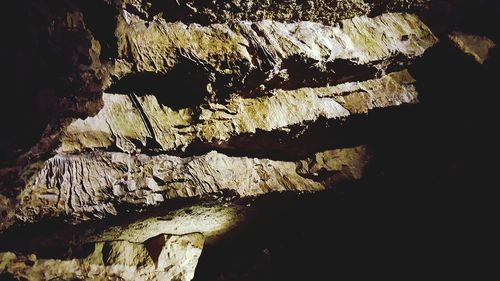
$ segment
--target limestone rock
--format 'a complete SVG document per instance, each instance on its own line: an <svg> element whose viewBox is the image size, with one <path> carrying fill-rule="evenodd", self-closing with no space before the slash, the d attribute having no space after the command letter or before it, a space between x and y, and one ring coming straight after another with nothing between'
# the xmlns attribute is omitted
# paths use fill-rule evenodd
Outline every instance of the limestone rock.
<svg viewBox="0 0 500 281"><path fill-rule="evenodd" d="M407 14L387 13L374 18L364 16L342 21L337 25L330 26L312 22L285 23L269 20L254 22L243 21L233 24L214 24L207 26L177 22L169 23L162 21L147 22L126 12L118 18L117 32L120 36L117 43L118 55L110 71L114 86L113 92L129 91L120 86L120 80L133 80L136 85L141 79L140 74L148 75L159 74L158 79L162 79L175 69L188 66L202 72L200 80L206 85L206 95L213 94L224 98L233 93L244 96L255 96L276 88L296 88L306 86L323 86L329 83L338 83L372 78L376 73L382 73L389 68L393 68L423 54L425 50L434 45L438 40L427 27L416 15ZM176 95L167 89L158 89L156 95Z"/></svg>
<svg viewBox="0 0 500 281"><path fill-rule="evenodd" d="M363 166L360 166L359 163L367 163L368 159L366 152L366 147L361 146L350 149L343 149L328 151L321 153L317 153L314 157L300 162L301 165L299 173L306 175L318 176L319 173L325 173L331 175L339 175L338 172L343 171L342 176L354 179L361 179L363 175ZM342 163L336 159L343 159ZM323 177L329 177L324 175L323 175Z"/></svg>
<svg viewBox="0 0 500 281"><path fill-rule="evenodd" d="M261 131L271 131L286 128L290 126L313 122L320 118L335 119L343 119L355 114L366 114L372 109L389 107L418 102L418 93L413 85L415 81L407 70L399 72L392 73L377 79L354 83L347 83L335 86L315 88L302 88L295 90L274 90L270 96L251 99L234 96L225 104L212 103L202 106L200 112L196 113L189 109L173 110L166 106L159 104L155 96L134 97L114 94L104 94L104 107L96 116L73 121L62 133L59 151L67 153L90 149L115 147L124 152L137 152L157 144L155 151L173 151L186 148L195 141L215 144L227 141L233 136Z"/></svg>
<svg viewBox="0 0 500 281"><path fill-rule="evenodd" d="M183 235L187 233L202 233L206 239L205 243L211 244L219 239L232 230L237 228L244 224L247 219L248 213L251 207L229 200L222 200L216 203L200 204L190 205L186 207L164 212L160 214L152 214L123 225L117 225L107 228L101 232L97 231L89 235L83 235L76 238L80 241L87 243L101 241L107 241L124 240L132 242L141 243L147 240L151 237L157 236L165 232L175 235Z"/></svg>
<svg viewBox="0 0 500 281"><path fill-rule="evenodd" d="M450 40L452 41L455 46L465 53L473 57L478 63L483 64L488 58L490 50L496 46L495 42L488 38L483 36L462 33L460 32L454 32L449 35Z"/></svg>
<svg viewBox="0 0 500 281"><path fill-rule="evenodd" d="M168 203L171 198L218 196L256 196L272 192L291 191L319 191L347 180L359 180L369 158L366 146L336 150L334 145L292 158L271 160L267 155L259 158L226 155L223 147L237 137L244 136L259 142L254 136L260 132L288 132L292 127L307 131L309 125L326 120L342 120L380 109L419 102L414 80L405 67L439 41L415 14L385 12L412 10L426 1L406 5L407 1L387 1L379 5L367 0L335 1L334 5L317 0L306 4L326 9L311 9L289 21L292 16L282 3L232 1L234 7L197 1L169 2L189 9L189 17L173 21L170 14L175 12L158 2L142 1L96 1L65 2L55 11L41 5L37 13L50 15L37 30L47 29L46 39L52 44L74 38L68 52L58 73L68 80L63 83L50 82L54 89L36 89L38 98L54 105L44 133L35 143L0 173L1 226L3 230L19 222L37 222L46 218L62 218L72 223L118 214L122 205L137 210ZM258 15L237 12L230 21L225 11L235 12L233 8L253 5L264 12ZM206 23L197 22L201 15L212 15ZM306 3L292 1L294 5L303 7ZM200 151L188 151L193 147L201 147Z"/></svg>
<svg viewBox="0 0 500 281"><path fill-rule="evenodd" d="M398 134L398 128L376 124L367 131L365 126L399 117L400 112L389 108L420 103L417 85L427 93L425 109L432 113L424 122L435 119L447 102L433 106L431 102L449 97L429 97L445 89L454 94L461 84L448 87L439 82L462 76L456 71L432 80L427 63L411 66L437 44L442 35L450 33L450 27L461 29L461 22L442 23L466 11L470 1L428 0L292 0L280 1L258 0L51 0L0 0L0 28L7 39L0 52L5 99L1 102L0 180L0 250L0 277L34 280L191 280L205 240L223 237L259 211L265 215L252 217L257 220L282 206L276 198L297 200L324 195L321 191L338 187L351 188L347 183L364 179L372 151L383 153L393 144L398 148L414 146L392 137ZM481 64L485 63L496 43L485 37L455 32L448 37L458 48ZM378 182L397 183L389 178L396 174L376 167L368 173ZM427 113L417 110L403 126L409 126ZM390 161L405 157L379 157L377 163L392 168ZM450 45L443 44L430 54L437 56ZM419 162L396 171L405 173L413 167L425 166ZM277 256L272 248L265 248L265 256ZM499 37L487 29L480 32L494 38ZM429 148L431 141L409 156ZM368 136L372 132L390 137ZM435 8L437 13L420 13ZM408 69L415 71L417 83ZM317 192L315 196L299 194Z"/></svg>
<svg viewBox="0 0 500 281"><path fill-rule="evenodd" d="M191 280L194 276L194 271L204 243L203 235L196 233L179 236L162 234L151 238L143 243L136 243L125 241L98 242L91 245L93 249L89 255L85 257L66 260L54 259L38 259L35 254L24 256L9 252L0 253L0 274L5 273L9 274L16 278L24 278L29 280L132 280L154 281L159 280Z"/></svg>
<svg viewBox="0 0 500 281"><path fill-rule="evenodd" d="M206 196L213 193L224 197L223 192L243 197L260 195L271 192L281 192L285 191L308 192L323 190L346 179L359 179L370 157L366 147L358 147L317 153L313 160L307 160L303 163L315 163L308 167L302 163L242 157L230 157L213 151L205 155L186 158L164 155L153 156L108 152L99 152L75 155L57 155L42 164L36 164L40 169L34 176L27 180L26 186L20 194L17 209L18 220L33 222L49 217L63 217L74 223L85 220L103 218L111 214L117 214L120 205L142 207L159 205L172 198ZM315 178L314 172L326 170L329 174L323 178ZM317 159L330 159L325 162ZM333 178L342 175L339 179Z"/></svg>

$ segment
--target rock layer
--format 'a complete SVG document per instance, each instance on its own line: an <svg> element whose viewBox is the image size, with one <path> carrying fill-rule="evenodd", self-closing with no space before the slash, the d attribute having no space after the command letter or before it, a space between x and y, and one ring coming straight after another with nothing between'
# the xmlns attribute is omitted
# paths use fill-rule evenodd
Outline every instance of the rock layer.
<svg viewBox="0 0 500 281"><path fill-rule="evenodd" d="M0 272L9 277L32 279L54 279L191 280L205 237L220 235L242 220L245 215L236 214L241 208L229 206L240 198L252 199L269 194L321 192L364 177L372 152L363 139L350 138L349 142L338 144L329 130L332 123L342 126L349 121L367 118L394 107L417 104L419 100L418 84L408 69L439 41L418 15L410 13L427 8L429 0L263 1L153 1L147 0L21 1L19 10L30 10L33 21L18 33L32 36L20 50L7 45L9 51L18 54L30 53L38 59L17 69L11 59L7 67L24 80L35 75L33 87L21 86L12 96L14 110L30 111L25 124L36 123L36 133L20 135L29 138L18 145L15 137L5 142L8 159L0 161L0 230L11 235L46 225L60 225L70 233L66 243L92 249L75 255L70 247L67 255L47 258L32 246L14 248L0 244L4 249L14 251L0 254ZM263 137L271 138L283 135L272 144L286 150L288 140L310 149L285 157L273 154ZM185 217L180 210L169 210L169 218L154 215L154 211L174 208L176 202L195 202L215 205L210 208L192 209ZM300 137L311 131L326 133L317 146ZM70 234L97 221L103 224L101 233L90 233L99 227L89 227L89 233ZM133 215L142 216L138 219L119 220ZM1 1L2 7L18 7ZM485 48L476 52L482 60ZM356 133L356 121L348 131ZM32 105L23 108L24 98ZM36 245L34 233L29 245ZM53 64L53 70L43 71Z"/></svg>
<svg viewBox="0 0 500 281"><path fill-rule="evenodd" d="M123 36L118 39L118 57L109 73L116 81L123 77L134 82L141 79L130 75L159 73L166 75L177 67L188 65L200 71L200 91L205 83L206 95L214 94L225 97L233 93L244 96L256 96L269 89L319 85L366 79L421 55L427 49L436 43L437 39L427 27L416 16L407 14L384 14L376 18L360 17L343 21L334 27L310 22L284 23L272 21L250 22L241 22L237 24L216 24L204 27L194 24L155 22L147 24L143 21L125 13L118 21L117 32ZM156 95L169 95L168 88L158 89ZM113 90L118 92L125 89L117 85Z"/></svg>
<svg viewBox="0 0 500 281"><path fill-rule="evenodd" d="M289 162L260 159L229 157L214 151L198 157L185 158L163 155L156 156L138 155L130 155L122 153L96 153L76 155L58 155L43 163L36 174L27 181L26 187L21 193L17 211L17 219L34 222L46 217L63 217L72 222L105 217L110 214L117 214L120 205L142 207L158 205L172 198L204 196L211 194L221 194L225 192L239 196L255 196L271 192L296 191L319 191L345 180L360 179L370 156L365 146L356 148L327 151L316 154L313 158L298 162Z"/></svg>
<svg viewBox="0 0 500 281"><path fill-rule="evenodd" d="M146 281L163 280L191 280L194 275L194 271L203 246L203 235L195 233L181 236L164 235L164 234L153 237L143 243L136 243L125 241L98 242L87 246L92 248L88 256L66 260L37 258L35 254L24 256L9 252L0 253L0 272L5 278L7 274L15 278L22 278L28 280L140 280Z"/></svg>

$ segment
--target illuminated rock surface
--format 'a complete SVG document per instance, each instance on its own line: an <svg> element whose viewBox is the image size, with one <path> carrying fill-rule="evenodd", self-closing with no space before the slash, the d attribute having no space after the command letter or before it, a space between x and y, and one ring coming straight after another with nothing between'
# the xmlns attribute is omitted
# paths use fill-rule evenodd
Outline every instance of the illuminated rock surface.
<svg viewBox="0 0 500 281"><path fill-rule="evenodd" d="M201 106L196 114L190 109L173 110L166 106L159 104L155 96L151 95L140 97L104 93L104 107L96 116L73 121L62 133L60 152L73 152L93 148L106 148L115 147L124 152L139 152L143 149L148 149L148 143L160 146L149 148L158 151L168 151L184 149L195 141L216 144L228 141L233 136L254 133L259 130L264 131L282 130L294 125L306 127L307 123L311 123L321 118L341 120L357 114L365 114L374 109L416 103L418 102L418 94L413 85L415 81L407 71L388 74L379 79L341 84L336 86L312 88L300 88L296 90L275 90L265 97L247 99L235 96L224 104L210 103ZM127 126L132 123L136 126Z"/></svg>
<svg viewBox="0 0 500 281"><path fill-rule="evenodd" d="M200 274L214 267L232 263L201 256L204 243L210 247L209 256L230 237L244 237L253 224L262 228L255 232L276 235L288 211L304 219L291 220L282 241L297 234L298 241L331 241L333 246L343 244L329 236L357 227L339 226L331 233L322 229L337 213L322 210L320 206L344 206L341 199L332 203L325 198L357 193L363 200L354 202L352 212L367 214L351 221L363 220L379 207L399 200L371 198L372 191L394 186L399 193L409 183L421 187L442 162L435 148L444 146L438 136L456 140L462 137L447 132L456 128L441 120L441 108L451 111L448 118L466 115L452 94L471 88L469 83L486 87L475 75L488 77L497 58L494 34L474 32L480 21L464 33L457 18L474 5L466 1L420 0L265 1L139 0L40 0L11 2L0 0L1 28L11 41L1 47L6 100L2 102L2 136L0 147L0 278L43 280L193 280L199 257L205 263ZM265 280L249 273L233 276L215 272L213 280ZM260 247L266 261L277 258L280 247ZM30 21L10 21L8 15L29 15ZM287 268L310 268L305 260ZM251 234L239 244L258 243ZM471 67L464 52L479 63ZM355 188L360 185L370 186L366 194ZM404 183L385 179L391 177L404 179ZM318 221L320 232L308 222ZM436 130L422 135L425 126ZM325 280L308 276L302 280ZM304 231L311 232L310 236L302 237Z"/></svg>
<svg viewBox="0 0 500 281"><path fill-rule="evenodd" d="M28 280L53 280L57 279L68 280L167 280L191 280L194 275L194 270L202 250L204 238L201 234L188 234L181 236L159 235L141 243L128 242L123 240L106 242L98 242L87 246L91 248L90 255L81 258L64 260L56 259L38 259L35 255L21 256L11 252L0 253L0 271Z"/></svg>
<svg viewBox="0 0 500 281"><path fill-rule="evenodd" d="M491 49L495 47L496 45L492 40L486 37L482 36L454 32L449 35L450 40L461 50L465 53L473 57L478 63L483 64L488 58L489 53Z"/></svg>
<svg viewBox="0 0 500 281"><path fill-rule="evenodd" d="M117 207L121 204L145 206L153 206L166 203L170 199L180 197L201 197L212 194L221 194L225 191L240 197L256 196L272 192L295 191L320 191L342 181L360 179L370 157L365 147L328 151L317 153L314 157L298 162L288 162L263 159L229 157L216 152L211 152L205 155L186 159L164 155L157 156L137 155L133 156L121 153L96 153L80 155L58 155L46 161L39 172L29 179L26 188L21 192L17 215L20 220L34 222L41 218L63 216L72 222L104 217L109 214L117 215ZM325 174L320 177L319 172Z"/></svg>

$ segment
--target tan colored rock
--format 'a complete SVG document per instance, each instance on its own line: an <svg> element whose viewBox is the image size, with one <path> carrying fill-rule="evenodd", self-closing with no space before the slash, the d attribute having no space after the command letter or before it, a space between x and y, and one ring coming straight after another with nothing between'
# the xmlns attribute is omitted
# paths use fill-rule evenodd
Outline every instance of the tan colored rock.
<svg viewBox="0 0 500 281"><path fill-rule="evenodd" d="M132 242L141 243L152 237L160 235L162 233L167 232L173 235L183 235L187 233L202 233L206 239L206 243L212 243L216 241L232 230L242 226L246 221L250 207L233 202L229 200L220 200L224 203L194 205L170 211L165 214L161 214L151 215L145 218L134 221L128 224L112 226L101 232L88 236L78 237L79 240L86 243L90 242L124 240Z"/></svg>
<svg viewBox="0 0 500 281"><path fill-rule="evenodd" d="M458 32L454 32L449 35L450 40L452 41L455 46L465 53L473 57L478 63L483 64L488 58L490 50L496 46L495 42L490 39L486 37Z"/></svg>
<svg viewBox="0 0 500 281"><path fill-rule="evenodd" d="M215 80L223 76L231 80L221 87L239 88L243 86L253 92L251 84L271 88L273 83L298 80L305 73L290 74L287 64L293 62L304 68L308 67L326 75L325 80L332 82L351 80L369 70L373 72L382 71L395 63L403 63L407 60L420 56L438 40L417 16L409 14L388 13L374 18L363 16L342 21L339 25L331 26L310 22L285 23L267 20L256 22L241 21L234 24L216 24L201 26L197 24L169 23L160 19L152 22L145 21L125 10L119 18L116 32L118 36L118 57L110 74L117 79L129 74L145 72L165 74L184 61L194 62L200 69L204 69L215 75ZM336 71L334 63L342 63L351 65L351 70ZM256 80L248 75L259 72L262 77ZM179 94L166 92L165 95Z"/></svg>
<svg viewBox="0 0 500 281"><path fill-rule="evenodd" d="M208 101L194 107L175 110L159 102L160 98L154 95L135 96L132 92L103 95L103 107L95 116L74 120L60 120L48 127L45 136L19 161L16 186L5 188L20 190L18 198L7 199L17 208L17 218L23 221L34 222L46 217L66 217L71 222L103 218L117 213L117 206L128 204L139 207L156 206L171 198L199 196L229 190L240 196L254 196L276 191L316 191L332 186L344 180L359 179L364 157L358 157L359 165L348 161L348 154L365 153L361 151L350 152L337 159L353 171L326 169L326 175L320 165L331 166L326 156L316 170L300 162L231 157L214 152L201 156L182 158L163 154L177 153L194 143L216 148L235 137L259 132L286 131L293 126L306 126L320 119L344 119L356 114L365 114L374 109L419 102L413 79L407 70L383 75L377 79L345 83L334 86L266 89L256 96L248 98L238 89L223 102ZM195 24L169 23L159 19L149 23L125 11L119 18L116 34L120 36L114 79L133 73L154 72L167 74L185 59L194 60L196 66L206 68L208 72L232 77L241 82L235 89L247 83L243 78L253 71L266 73L268 79L296 79L287 73L290 60L314 64L316 68L341 74L344 81L361 78L335 69L337 61L377 69L381 74L390 66L419 56L438 40L415 15L399 14L385 14L375 18L359 17L344 21L334 27L311 22L281 23L273 21L247 22L202 26ZM2 218L2 228L13 224L12 208ZM47 160L39 160L49 156L56 149L56 155ZM163 155L146 156L151 152Z"/></svg>
<svg viewBox="0 0 500 281"><path fill-rule="evenodd" d="M195 233L180 236L161 234L142 243L136 243L125 241L97 242L93 246L95 250L86 257L66 260L52 259L39 259L34 255L23 256L10 252L0 253L0 273L8 273L17 278L24 278L28 280L73 280L77 279L90 280L142 280L146 281L167 280L192 280L196 266L202 250L204 241L203 235Z"/></svg>
<svg viewBox="0 0 500 281"><path fill-rule="evenodd" d="M125 152L140 152L142 147L146 147L151 140L158 144L161 151L183 150L195 141L215 144L227 141L233 136L250 133L254 133L258 130L271 131L315 121L320 117L330 119L343 119L355 114L365 114L374 109L414 103L418 102L418 93L413 85L415 81L406 70L387 75L379 79L341 84L337 86L314 88L302 88L295 90L273 90L271 96L250 99L234 96L225 104L210 103L201 107L200 113L195 113L190 109L183 109L176 111L158 103L155 96L137 97L139 108L135 107L130 97L124 95L104 94L104 107L96 116L74 121L62 132L60 152L73 152L87 149L116 147Z"/></svg>
<svg viewBox="0 0 500 281"><path fill-rule="evenodd" d="M359 163L368 163L370 157L364 146L355 147L355 148L342 149L327 151L323 153L318 153L312 158L301 161L300 163L299 174L318 176L318 173L326 173L331 175L338 174L340 170L343 176L352 179L361 179L364 171L364 165L359 166ZM338 161L338 159L343 159L343 161Z"/></svg>
<svg viewBox="0 0 500 281"><path fill-rule="evenodd" d="M17 218L23 221L35 222L42 218L61 216L74 223L90 219L103 218L110 214L117 214L119 205L126 204L138 207L157 206L172 198L206 196L213 193L223 196L222 191L229 191L240 197L256 196L272 192L294 191L299 192L310 192L322 190L335 185L339 181L328 182L315 178L301 163L242 157L230 157L213 151L205 155L186 158L164 155L153 156L106 152L100 152L76 155L57 155L43 163L38 173L29 179L19 197L17 208ZM366 148L360 147L355 149L346 148L344 152L327 151L316 154L316 159L323 159L335 154L335 159L320 163L316 160L316 164L309 168L313 173L317 170L326 169L332 174L339 173L348 179L358 179L369 159ZM305 162L312 163L313 159Z"/></svg>

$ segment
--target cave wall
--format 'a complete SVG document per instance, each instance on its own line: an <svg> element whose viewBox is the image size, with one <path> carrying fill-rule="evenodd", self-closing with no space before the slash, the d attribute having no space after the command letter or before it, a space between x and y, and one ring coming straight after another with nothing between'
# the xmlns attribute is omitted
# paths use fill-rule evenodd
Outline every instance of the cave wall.
<svg viewBox="0 0 500 281"><path fill-rule="evenodd" d="M498 64L496 24L500 7L495 1L394 0L298 1L234 1L38 0L0 2L1 27L6 40L1 46L2 78L5 94L1 104L0 183L1 221L0 270L4 276L32 280L61 279L192 280L200 254L202 264L195 278L229 276L236 280L259 280L271 270L258 267L267 260L248 265L216 266L221 272L207 266L202 244L210 245L208 254L222 263L237 254L228 250L251 241L251 226L267 228L258 221L272 224L286 215L279 210L318 209L316 201L327 206L352 191L359 195L347 197L367 211L393 201L435 203L424 193L414 193L422 184L436 191L436 198L462 194L477 173L478 154L466 150L480 145L485 136L477 121L493 120L484 114L488 109L469 105L478 95L494 91L493 83ZM306 216L328 217L333 211L327 207L316 214L305 211ZM296 236L284 239L284 252ZM308 225L317 232L327 231L318 225ZM317 254L302 248L300 255ZM360 219L347 211L346 218ZM430 214L423 210L420 220ZM457 178L468 173L462 182Z"/></svg>

